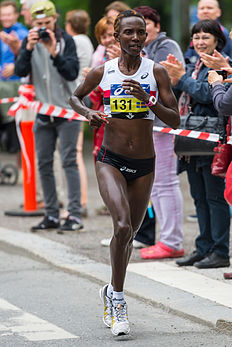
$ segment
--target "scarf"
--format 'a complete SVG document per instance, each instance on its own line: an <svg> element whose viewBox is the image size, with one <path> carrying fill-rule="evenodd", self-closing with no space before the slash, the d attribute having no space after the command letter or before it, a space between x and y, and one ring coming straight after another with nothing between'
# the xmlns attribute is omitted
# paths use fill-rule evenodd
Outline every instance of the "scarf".
<svg viewBox="0 0 232 347"><path fill-rule="evenodd" d="M189 94L187 92L183 91L180 96L178 103L179 112L180 116L185 116L189 114L189 113L191 98ZM191 77L196 80L198 76L200 70L203 64L200 59L198 59L195 65L195 68L192 73Z"/></svg>

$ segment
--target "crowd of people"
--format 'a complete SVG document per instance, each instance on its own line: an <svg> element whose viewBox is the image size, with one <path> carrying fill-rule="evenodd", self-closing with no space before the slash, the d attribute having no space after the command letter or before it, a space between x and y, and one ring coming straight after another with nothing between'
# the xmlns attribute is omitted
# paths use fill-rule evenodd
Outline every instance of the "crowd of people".
<svg viewBox="0 0 232 347"><path fill-rule="evenodd" d="M127 267L133 247L141 248L141 259L181 258L176 261L177 266L194 266L200 269L226 267L230 265L229 241L230 235L230 208L224 197L225 179L211 173L213 155L176 156L174 149L175 135L153 131L153 126L179 128L181 118L191 112L194 116L224 117L226 123L230 118L232 106L231 97L231 73L232 43L228 31L219 21L221 10L217 0L198 0L198 21L191 30L191 41L186 52L182 52L180 46L162 30L162 20L157 10L147 6L140 6L133 9L121 1L115 1L106 7L105 14L94 27L98 46L95 51L88 35L91 20L87 12L81 9L75 9L66 13L65 31L57 25L58 16L54 3L47 0L23 0L21 12L26 26L18 22L19 12L14 0L0 2L0 21L3 29L0 33L0 98L16 96L20 83L30 83L34 85L37 101L67 109L73 108L78 114L85 116L94 130L93 155L99 189L105 205L104 211L111 216L113 223L113 237L101 241L102 246L109 246L112 270L111 281L99 290L104 306L104 322L111 330L114 335L128 334L130 330L127 312L127 306L123 291ZM60 233L83 229L82 217L87 215L88 184L83 155L84 128L81 121L48 116L40 112L35 117L34 131L39 174L45 210L45 216L41 222L31 228L32 232L55 229ZM195 250L186 257L183 245L183 202L178 175L186 170L191 194L194 201L199 228L199 234L195 241ZM7 141L6 150L15 153L19 150L14 121L6 115L10 105L0 105L0 130L6 134ZM68 196L68 204L61 224L60 203L57 193L56 176L58 172L65 173ZM160 240L155 243L155 220L160 224ZM54 166L54 154L59 151L61 167ZM224 70L227 76L225 80L217 70ZM230 273L224 277L232 278Z"/></svg>

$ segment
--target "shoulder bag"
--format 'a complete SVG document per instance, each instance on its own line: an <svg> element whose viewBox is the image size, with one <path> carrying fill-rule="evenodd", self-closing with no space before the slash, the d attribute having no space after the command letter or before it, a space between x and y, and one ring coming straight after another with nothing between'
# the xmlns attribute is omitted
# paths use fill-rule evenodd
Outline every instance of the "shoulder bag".
<svg viewBox="0 0 232 347"><path fill-rule="evenodd" d="M192 156L213 155L215 154L214 149L218 143L210 141L196 139L184 136L176 135L175 140L174 150L177 155L186 156ZM181 122L180 129L193 130L211 133L219 133L220 123L220 117L204 115L195 116L192 112L185 116L181 116Z"/></svg>

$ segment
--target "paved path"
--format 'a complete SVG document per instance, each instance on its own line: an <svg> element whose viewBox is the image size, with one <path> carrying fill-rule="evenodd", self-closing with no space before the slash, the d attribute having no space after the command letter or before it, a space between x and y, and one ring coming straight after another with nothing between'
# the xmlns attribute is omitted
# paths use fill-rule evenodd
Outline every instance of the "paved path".
<svg viewBox="0 0 232 347"><path fill-rule="evenodd" d="M59 267L80 273L102 283L108 282L110 277L109 256L109 248L100 246L100 240L112 235L112 225L110 217L96 216L95 209L103 204L98 192L90 146L88 144L85 148L85 155L89 188L88 218L84 220L84 231L78 233L68 232L63 235L59 235L55 232L40 232L36 234L30 234L30 226L40 221L41 217L13 217L5 216L4 211L18 209L23 200L23 189L21 183L14 187L0 186L0 242L19 247L44 259ZM125 289L132 295L137 296L173 311L214 326L220 320L226 321L223 326L232 331L232 302L231 289L232 281L223 279L223 272L228 271L232 272L232 267L224 269L201 270L193 267L178 268L173 260L149 261L141 261L139 250L134 250L131 259ZM188 214L194 212L193 202L189 194L189 188L185 173L179 176L184 202L184 247L187 255L194 249L194 240L198 233L198 223L189 223L186 218ZM0 154L0 162L12 162L12 157ZM159 240L159 229L157 225L156 239Z"/></svg>

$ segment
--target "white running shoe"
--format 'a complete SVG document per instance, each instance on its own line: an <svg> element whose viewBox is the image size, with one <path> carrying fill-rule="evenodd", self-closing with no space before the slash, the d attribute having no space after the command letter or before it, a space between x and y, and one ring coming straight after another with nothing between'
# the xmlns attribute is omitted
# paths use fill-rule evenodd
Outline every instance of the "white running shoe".
<svg viewBox="0 0 232 347"><path fill-rule="evenodd" d="M149 245L136 240L133 240L133 247L137 249L148 247ZM111 242L111 239L109 238L107 239L102 239L100 242L100 243L102 246L109 247Z"/></svg>
<svg viewBox="0 0 232 347"><path fill-rule="evenodd" d="M107 290L108 284L105 285L105 286L100 289L99 294L103 304L104 304L104 312L103 321L106 326L110 328L112 323L112 301L107 295Z"/></svg>
<svg viewBox="0 0 232 347"><path fill-rule="evenodd" d="M123 302L123 303L116 306L113 305L112 308L112 319L111 332L116 336L129 334L130 329L129 324L127 312L127 306L126 302Z"/></svg>
<svg viewBox="0 0 232 347"><path fill-rule="evenodd" d="M107 247L111 246L110 245L111 239L109 238L107 239L102 239L100 242L101 245Z"/></svg>

